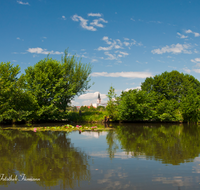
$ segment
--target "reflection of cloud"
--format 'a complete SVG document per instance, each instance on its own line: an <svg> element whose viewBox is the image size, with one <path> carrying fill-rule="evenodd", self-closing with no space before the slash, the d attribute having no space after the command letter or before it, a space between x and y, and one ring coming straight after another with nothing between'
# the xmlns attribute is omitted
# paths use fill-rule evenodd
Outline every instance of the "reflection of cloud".
<svg viewBox="0 0 200 190"><path fill-rule="evenodd" d="M174 176L176 177L168 177L170 178L164 177L156 177L151 181L161 182L165 184L173 184L173 186L188 186L192 185L192 178L190 177Z"/></svg>
<svg viewBox="0 0 200 190"><path fill-rule="evenodd" d="M103 184L107 186L103 189L123 189L130 188L131 184L130 180L128 183L124 182L125 181L121 179L124 179L128 177L127 173L125 173L123 172L121 167L118 168L114 170L112 168L111 170L107 170L106 174L105 174L103 179L99 179L97 182L97 183L102 185Z"/></svg>
<svg viewBox="0 0 200 190"><path fill-rule="evenodd" d="M200 157L196 157L193 162L195 163L195 166L193 166L193 170L192 173L200 173Z"/></svg>
<svg viewBox="0 0 200 190"><path fill-rule="evenodd" d="M107 135L107 132L103 132L89 131L85 131L81 133L82 135L90 137L99 138L99 136L103 136Z"/></svg>
<svg viewBox="0 0 200 190"><path fill-rule="evenodd" d="M114 155L115 160L116 158L121 159L128 159L133 158L136 153L137 156L136 157L140 159L146 159L145 155L143 154L145 153L133 152L128 152L130 153L123 151L125 152L116 152ZM109 154L103 151L101 152L97 151L99 152L92 152L90 155L90 156L104 158L108 158L109 156Z"/></svg>

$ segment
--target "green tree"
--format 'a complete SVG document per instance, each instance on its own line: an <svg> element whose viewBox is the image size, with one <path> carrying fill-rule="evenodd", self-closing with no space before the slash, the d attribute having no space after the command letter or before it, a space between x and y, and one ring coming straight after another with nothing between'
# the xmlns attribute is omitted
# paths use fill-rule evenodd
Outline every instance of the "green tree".
<svg viewBox="0 0 200 190"><path fill-rule="evenodd" d="M19 72L20 74L20 69L18 65L17 66L13 66L10 62L4 63L2 62L0 65L0 122L9 120L7 121L17 120L15 121L27 120L31 118L32 113L32 109L36 106L36 102L34 98L31 94L31 93L25 90L24 77L22 76L18 78Z"/></svg>
<svg viewBox="0 0 200 190"><path fill-rule="evenodd" d="M156 118L156 116L155 106L157 99L156 101L156 96L153 92L148 94L146 91L143 91L135 89L134 90L130 90L126 92L122 92L120 97L118 98L120 99L118 108L119 114L119 119L123 121L132 121L151 120Z"/></svg>
<svg viewBox="0 0 200 190"><path fill-rule="evenodd" d="M148 92L149 93L153 91L158 95L159 99L161 99L166 98L167 100L174 99L179 100L179 101L188 94L188 89L190 88L195 89L195 90L199 96L200 94L200 82L192 76L187 74L179 73L178 71L174 71L168 72L167 71L159 75L155 75L154 77L146 78L146 80L142 83L141 88L143 90Z"/></svg>
<svg viewBox="0 0 200 190"><path fill-rule="evenodd" d="M89 82L90 82L91 64L84 64L80 61L78 62L77 58L74 56L69 57L66 50L61 62L48 57L40 61L33 66L29 67L25 70L26 88L29 91L35 96L38 103L38 107L37 114L38 118L47 120L51 115L51 119L56 119L61 110L65 113L66 109L69 105L72 99L77 95L83 94L86 90L90 88Z"/></svg>
<svg viewBox="0 0 200 190"><path fill-rule="evenodd" d="M167 71L159 75L152 77L148 78L143 82L141 86L142 90L148 93L154 92L158 99L157 104L155 108L157 115L158 120L163 121L182 121L182 120L190 122L191 121L197 122L199 117L199 110L200 106L198 97L200 94L200 82L192 76L187 74L179 73L178 71L174 71L168 72Z"/></svg>
<svg viewBox="0 0 200 190"><path fill-rule="evenodd" d="M107 95L108 99L109 99L107 103L106 110L107 111L110 118L114 120L117 120L117 96L115 92L115 90L113 86L111 86L109 90Z"/></svg>
<svg viewBox="0 0 200 190"><path fill-rule="evenodd" d="M184 121L190 122L194 122L197 123L200 118L200 100L199 96L195 90L191 89L190 90L187 96L183 98L181 104L181 108L182 114Z"/></svg>

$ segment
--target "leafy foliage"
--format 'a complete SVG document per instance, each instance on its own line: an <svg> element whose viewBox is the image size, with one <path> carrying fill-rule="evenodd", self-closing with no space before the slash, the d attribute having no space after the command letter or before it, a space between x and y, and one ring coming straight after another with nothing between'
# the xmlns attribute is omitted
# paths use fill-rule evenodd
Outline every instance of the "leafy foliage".
<svg viewBox="0 0 200 190"><path fill-rule="evenodd" d="M89 82L91 80L89 76L91 72L91 64L84 64L80 61L77 60L75 56L69 57L66 50L61 62L48 57L40 61L33 66L28 67L25 71L25 73L18 77L20 70L19 66L14 66L9 63L0 63L0 89L1 87L0 96L0 122L10 120L14 120L18 121L25 120L60 120L67 117L67 108L72 100L76 95L80 95L90 88Z"/></svg>
<svg viewBox="0 0 200 190"><path fill-rule="evenodd" d="M108 99L109 99L107 103L106 110L109 116L112 120L117 120L118 116L117 107L118 106L117 102L117 98L114 87L112 85L109 90L107 95Z"/></svg>
<svg viewBox="0 0 200 190"><path fill-rule="evenodd" d="M25 71L26 72L25 77L27 85L26 88L33 94L36 99L38 104L37 115L38 119L42 119L47 120L50 118L55 119L54 117L59 118L59 116L66 117L66 109L69 105L71 101L75 96L75 95L79 95L83 93L90 88L89 84L90 80L89 76L91 72L91 66L88 64L84 64L76 60L75 56L69 57L65 50L65 55L62 59L62 63L58 61L48 57L40 61L32 67L28 67Z"/></svg>
<svg viewBox="0 0 200 190"><path fill-rule="evenodd" d="M4 121L15 120L17 121L26 120L30 118L32 113L32 109L34 109L36 105L36 102L34 98L31 93L25 90L24 81L24 77L22 76L18 78L17 76L20 72L20 70L19 66L15 66L15 68L10 62L4 63L2 62L0 65L0 122Z"/></svg>

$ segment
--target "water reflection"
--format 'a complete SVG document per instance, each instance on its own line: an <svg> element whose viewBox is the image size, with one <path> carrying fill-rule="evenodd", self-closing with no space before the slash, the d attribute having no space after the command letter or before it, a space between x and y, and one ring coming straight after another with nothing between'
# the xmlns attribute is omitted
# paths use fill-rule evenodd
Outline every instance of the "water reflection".
<svg viewBox="0 0 200 190"><path fill-rule="evenodd" d="M182 187L197 187L200 182L200 178L197 176L200 172L200 159L198 156L200 153L200 126L178 125L135 124L127 125L116 125L114 130L104 132L84 131L79 134L79 130L70 134L63 132L26 132L14 130L0 130L0 174L7 176L14 176L17 174L26 174L27 177L40 178L40 181L34 182L42 188L67 189L90 189L95 189L98 185L98 189L155 189L159 183L159 189L169 189L169 187L174 187L174 189L182 189ZM4 182L0 180L0 185L11 186L9 181ZM182 164L187 162L194 162L192 163ZM73 146L73 142L77 146Z"/></svg>
<svg viewBox="0 0 200 190"><path fill-rule="evenodd" d="M110 159L113 159L116 151L119 147L117 145L117 140L120 144L122 149L125 151L127 155L132 155L132 157L140 157L141 155L145 155L146 159L152 159L161 161L165 164L170 164L177 165L181 163L194 161L192 160L199 155L200 151L200 127L193 125L170 125L165 126L163 125L159 126L145 125L140 125L136 125L128 126L122 125L124 126L117 126L115 132L109 130L107 137L108 148L108 152L110 156Z"/></svg>
<svg viewBox="0 0 200 190"><path fill-rule="evenodd" d="M5 174L5 176L13 176L24 173L27 177L40 178L40 181L36 182L39 185L46 187L49 187L59 185L61 189L69 188L73 188L83 180L90 181L90 170L88 162L89 157L84 152L79 149L74 147L69 138L66 139L67 133L63 132L25 132L10 130L0 130L0 174ZM0 181L0 185L7 185L10 183L9 181L5 182Z"/></svg>

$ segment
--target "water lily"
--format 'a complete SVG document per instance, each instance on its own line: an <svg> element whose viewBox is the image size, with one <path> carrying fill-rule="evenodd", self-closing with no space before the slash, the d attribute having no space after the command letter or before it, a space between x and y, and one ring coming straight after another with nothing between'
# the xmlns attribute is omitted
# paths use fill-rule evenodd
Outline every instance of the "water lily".
<svg viewBox="0 0 200 190"><path fill-rule="evenodd" d="M37 130L37 128L34 128L34 132L38 131Z"/></svg>

